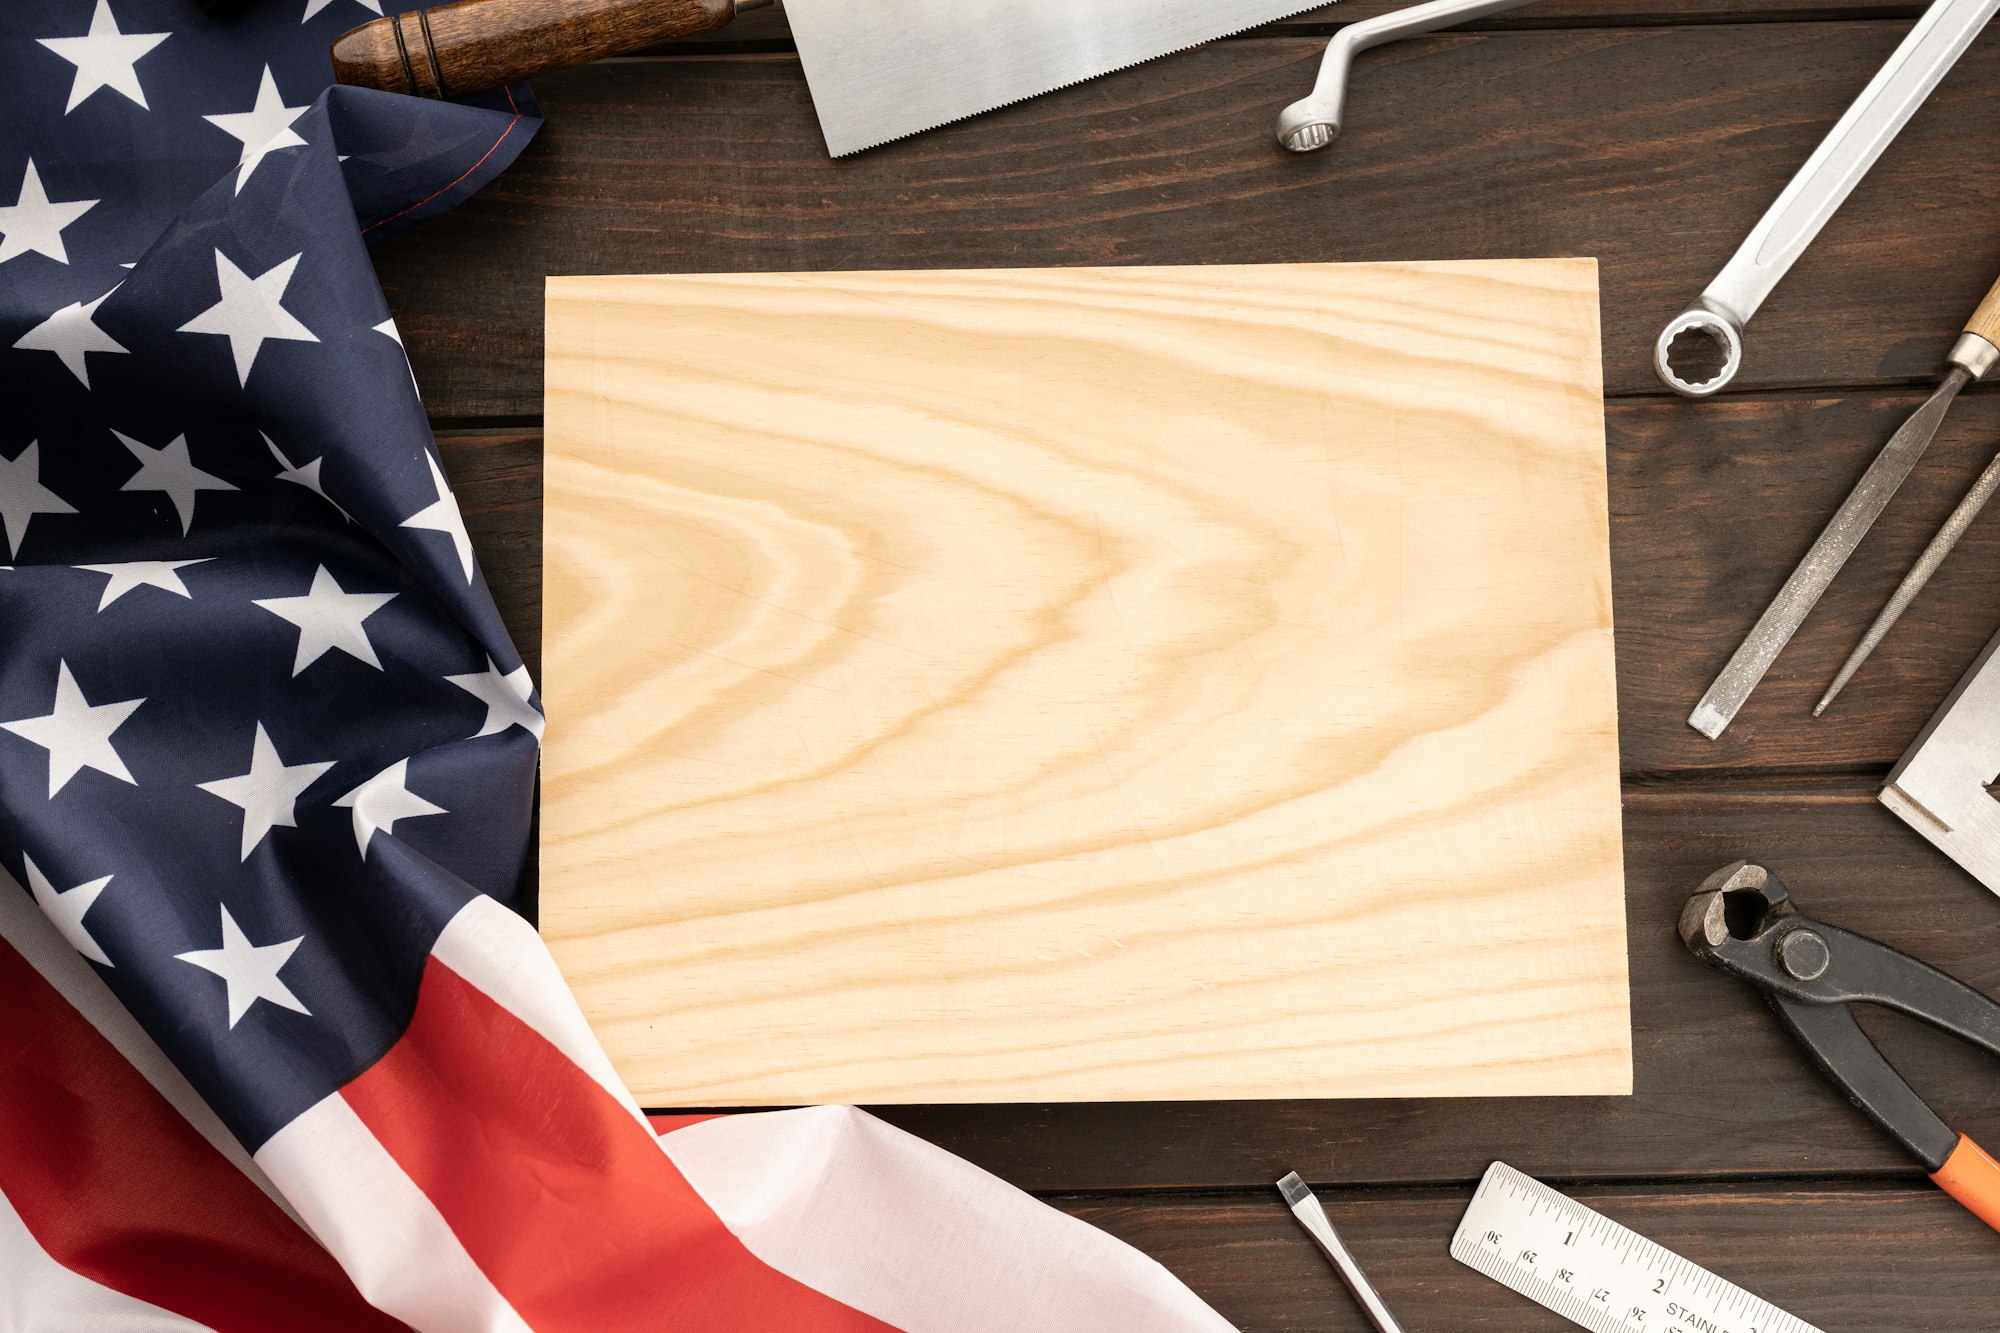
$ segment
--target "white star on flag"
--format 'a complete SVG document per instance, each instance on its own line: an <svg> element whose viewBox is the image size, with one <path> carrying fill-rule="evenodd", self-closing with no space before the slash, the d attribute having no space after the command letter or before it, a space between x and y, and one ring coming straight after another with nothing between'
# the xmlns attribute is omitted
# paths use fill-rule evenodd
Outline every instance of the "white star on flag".
<svg viewBox="0 0 2000 1333"><path fill-rule="evenodd" d="M545 722L542 714L529 702L533 687L525 664L503 675L489 657L487 671L444 677L448 682L478 698L487 708L486 718L473 738L497 734L517 724L539 740L543 734Z"/></svg>
<svg viewBox="0 0 2000 1333"><path fill-rule="evenodd" d="M239 858L244 861L274 827L296 828L296 803L307 787L336 765L332 761L291 765L284 764L260 721L256 726L250 770L244 775L197 784L199 788L241 808L243 815Z"/></svg>
<svg viewBox="0 0 2000 1333"><path fill-rule="evenodd" d="M161 491L171 499L185 535L189 532L198 493L202 491L237 491L237 487L192 465L185 434L156 449L113 429L114 435L140 463L140 470L122 485L122 491Z"/></svg>
<svg viewBox="0 0 2000 1333"><path fill-rule="evenodd" d="M56 311L24 334L13 345L16 349L52 351L86 388L91 387L85 357L90 352L128 353L126 349L95 324L94 319L97 309L118 288L113 288L89 303L75 302Z"/></svg>
<svg viewBox="0 0 2000 1333"><path fill-rule="evenodd" d="M204 969L224 979L226 985L229 1027L233 1029L259 998L308 1016L311 1012L278 976L304 937L265 946L252 945L224 904L221 910L222 942L220 948L191 951L173 955L176 959Z"/></svg>
<svg viewBox="0 0 2000 1333"><path fill-rule="evenodd" d="M348 522L353 522L352 516L328 496L322 485L320 474L323 458L316 458L305 464L295 467L269 436L259 432L268 449L281 468L278 479L300 486L311 491L332 507Z"/></svg>
<svg viewBox="0 0 2000 1333"><path fill-rule="evenodd" d="M17 556L31 521L37 514L73 514L78 512L39 481L39 443L31 440L14 460L0 459L0 527L4 527L11 558Z"/></svg>
<svg viewBox="0 0 2000 1333"><path fill-rule="evenodd" d="M29 888L36 903L70 946L87 959L107 967L115 966L85 927L83 919L114 876L108 875L58 892L31 859L24 854L23 859Z"/></svg>
<svg viewBox="0 0 2000 1333"><path fill-rule="evenodd" d="M298 253L253 279L237 268L219 248L215 254L220 300L179 328L179 332L225 336L229 340L240 383L244 387L263 344L270 339L318 343L319 338L282 306L281 301L302 255Z"/></svg>
<svg viewBox="0 0 2000 1333"><path fill-rule="evenodd" d="M334 2L334 0L306 0L305 11L301 23L309 21L317 14ZM378 15L383 13L380 0L356 0L361 4Z"/></svg>
<svg viewBox="0 0 2000 1333"><path fill-rule="evenodd" d="M425 456L433 478L436 496L434 502L402 522L401 527L436 531L450 536L468 584L473 580L473 556L471 543L457 502L435 458L427 450Z"/></svg>
<svg viewBox="0 0 2000 1333"><path fill-rule="evenodd" d="M393 316L376 325L371 326L372 330L394 341L405 353L406 368L410 375L413 391L421 402L421 391L416 380L413 367L408 362L407 351Z"/></svg>
<svg viewBox="0 0 2000 1333"><path fill-rule="evenodd" d="M136 34L121 33L107 0L97 0L88 33L80 37L38 39L41 44L76 67L65 115L74 110L98 89L111 88L144 109L149 109L134 64L172 34L168 32Z"/></svg>
<svg viewBox="0 0 2000 1333"><path fill-rule="evenodd" d="M360 854L365 859L374 831L393 834L395 823L404 819L448 813L446 809L410 792L406 785L409 759L395 763L334 802L335 807L352 807L354 829Z"/></svg>
<svg viewBox="0 0 2000 1333"><path fill-rule="evenodd" d="M0 723L0 727L49 751L49 796L52 800L73 777L86 767L135 786L136 782L110 741L111 736L146 700L142 698L95 706L89 704L64 661L59 662L53 710L47 715Z"/></svg>
<svg viewBox="0 0 2000 1333"><path fill-rule="evenodd" d="M309 103L295 107L285 106L268 63L264 68L253 108L247 112L204 115L205 119L241 142L241 154L236 186L239 194L255 169L267 154L285 148L306 145L306 141L291 129L292 124L311 107Z"/></svg>
<svg viewBox="0 0 2000 1333"><path fill-rule="evenodd" d="M31 251L65 264L69 263L61 232L102 200L81 200L57 203L48 198L34 162L29 158L17 202L10 206L0 206L0 264Z"/></svg>
<svg viewBox="0 0 2000 1333"><path fill-rule="evenodd" d="M325 566L318 566L307 595L254 600L256 605L299 627L300 633L292 674L296 676L327 652L337 649L379 670L383 669L363 626L365 620L398 595L394 593L350 593L343 590Z"/></svg>
<svg viewBox="0 0 2000 1333"><path fill-rule="evenodd" d="M79 565L73 568L109 576L96 609L101 612L128 592L143 586L150 586L191 600L191 594L177 571L183 568L208 562L212 557L179 561L141 561Z"/></svg>

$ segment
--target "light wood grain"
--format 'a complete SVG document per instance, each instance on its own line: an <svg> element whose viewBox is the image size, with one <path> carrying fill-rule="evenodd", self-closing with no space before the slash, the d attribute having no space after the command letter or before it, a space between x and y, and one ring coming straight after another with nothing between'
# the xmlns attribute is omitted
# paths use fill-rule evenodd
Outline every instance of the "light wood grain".
<svg viewBox="0 0 2000 1333"><path fill-rule="evenodd" d="M551 279L548 297L544 694L551 718L543 803L543 931L620 1071L648 1104L1629 1092L1630 1072L1595 264L1561 261Z"/></svg>
<svg viewBox="0 0 2000 1333"><path fill-rule="evenodd" d="M1966 325L1964 331L1975 334L2000 347L2000 280L1996 280L1987 292Z"/></svg>

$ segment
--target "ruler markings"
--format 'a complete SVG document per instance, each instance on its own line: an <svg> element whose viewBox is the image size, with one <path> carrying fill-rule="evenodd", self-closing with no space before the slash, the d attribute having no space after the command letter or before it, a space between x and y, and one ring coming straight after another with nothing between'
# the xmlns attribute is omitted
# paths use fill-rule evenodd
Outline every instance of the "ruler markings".
<svg viewBox="0 0 2000 1333"><path fill-rule="evenodd" d="M1595 1333L1822 1333L1812 1326L1674 1252L1500 1162L1493 1163L1480 1184L1451 1244L1452 1257Z"/></svg>

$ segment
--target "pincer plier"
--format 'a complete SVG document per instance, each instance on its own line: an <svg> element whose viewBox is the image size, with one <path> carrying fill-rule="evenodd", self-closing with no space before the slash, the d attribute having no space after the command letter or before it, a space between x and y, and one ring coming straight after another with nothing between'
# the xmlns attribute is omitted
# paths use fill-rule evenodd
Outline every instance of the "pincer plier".
<svg viewBox="0 0 2000 1333"><path fill-rule="evenodd" d="M1774 872L1741 860L1712 873L1684 906L1678 929L1696 957L1757 987L1818 1068L1860 1109L1923 1164L1931 1179L1987 1224L2000 1231L2000 1165L1970 1138L1954 1131L1912 1090L1857 1024L1849 1006L1865 1002L1903 1013L1993 1054L2000 1055L2000 1004L1943 972L1875 940L1824 924L1799 912Z"/></svg>

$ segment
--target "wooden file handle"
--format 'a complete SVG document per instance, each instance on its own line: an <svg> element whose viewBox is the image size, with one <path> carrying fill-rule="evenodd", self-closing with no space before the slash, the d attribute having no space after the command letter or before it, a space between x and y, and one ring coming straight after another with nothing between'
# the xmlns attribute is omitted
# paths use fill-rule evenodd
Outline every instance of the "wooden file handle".
<svg viewBox="0 0 2000 1333"><path fill-rule="evenodd" d="M337 37L330 51L335 78L340 83L439 98L478 92L589 61L710 30L728 23L738 9L754 7L769 0L734 3L730 0L463 0L373 21Z"/></svg>
<svg viewBox="0 0 2000 1333"><path fill-rule="evenodd" d="M1997 280L1985 296L1965 326L1964 332L1976 334L2000 348L2000 280Z"/></svg>

